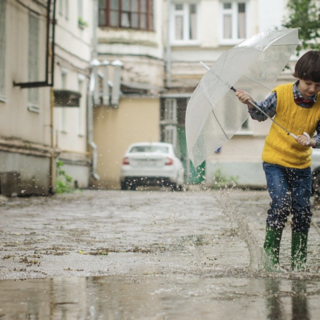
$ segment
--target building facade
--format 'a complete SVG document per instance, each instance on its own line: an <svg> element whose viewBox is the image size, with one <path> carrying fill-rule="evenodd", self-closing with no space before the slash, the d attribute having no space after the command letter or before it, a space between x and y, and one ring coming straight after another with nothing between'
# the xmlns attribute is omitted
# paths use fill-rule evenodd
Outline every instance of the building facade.
<svg viewBox="0 0 320 320"><path fill-rule="evenodd" d="M55 67L54 74L55 78L54 85L55 96L54 119L54 147L59 150L59 159L63 164L63 168L72 179L75 186L81 188L87 188L89 184L91 168L91 160L90 149L88 148L87 129L87 96L92 55L93 12L93 2L81 0L74 1L62 0L58 0L56 8L55 62ZM58 101L61 95L67 98L62 101ZM72 97L76 97L75 103L71 105Z"/></svg>
<svg viewBox="0 0 320 320"><path fill-rule="evenodd" d="M172 142L189 175L185 177L187 183L204 183L212 187L217 170L226 176L235 177L239 185L263 186L265 182L261 164L261 154L265 138L270 126L270 122L258 123L248 119L229 143L225 145L198 167L194 168L188 159L185 135L185 114L189 99L206 71L199 62L212 66L222 53L254 34L279 27L286 12L286 0L147 0L128 1L96 0L50 0L27 1L0 0L0 161L1 193L14 194L46 194L53 190L57 176L55 171L57 159L61 161L67 174L71 176L74 184L81 188L120 188L119 177L122 158L130 143L148 141ZM290 70L282 73L278 80L278 84L293 81ZM22 84L48 81L48 86L26 86ZM54 31L54 47L50 47ZM54 84L50 86L51 77Z"/></svg>
<svg viewBox="0 0 320 320"><path fill-rule="evenodd" d="M1 0L0 5L0 151L0 193L6 195L46 195L54 192L56 178L56 163L60 158L64 163L65 168L79 187L88 187L90 158L87 149L86 110L86 101L89 67L91 56L91 32L90 22L86 23L86 16L91 17L90 13L92 9L91 2L83 1L51 0L27 1ZM73 93L77 99L72 108L67 104L58 103L60 90Z"/></svg>
<svg viewBox="0 0 320 320"><path fill-rule="evenodd" d="M50 88L37 86L24 88L21 84L41 82L45 81L46 73L46 32L47 28L46 3L40 2L26 1L22 3L10 0L1 0L0 5L0 109L1 114L0 121L0 163L1 193L6 195L39 194L48 194L51 181L50 173L51 157L54 152L51 142L50 121Z"/></svg>
<svg viewBox="0 0 320 320"><path fill-rule="evenodd" d="M281 27L281 22L286 12L286 1L240 0L143 0L134 2L99 0L98 57L100 61L122 60L123 65L121 72L121 92L118 106L95 106L94 135L98 143L98 170L100 178L98 186L119 188L119 175L122 157L130 143L142 141L161 141L173 143L177 152L189 174L186 178L186 183L203 183L213 187L216 172L235 178L239 185L264 186L265 182L261 164L261 154L265 138L270 126L270 122L258 123L248 119L229 143L224 146L196 169L188 160L185 135L185 113L190 97L206 71L199 62L212 66L222 53L256 33ZM279 84L294 80L287 71L278 80Z"/></svg>

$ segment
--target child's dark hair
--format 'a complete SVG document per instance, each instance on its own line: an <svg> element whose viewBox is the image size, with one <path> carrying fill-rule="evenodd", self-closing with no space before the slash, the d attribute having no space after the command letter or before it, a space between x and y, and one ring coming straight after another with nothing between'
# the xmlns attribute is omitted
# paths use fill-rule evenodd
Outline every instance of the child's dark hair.
<svg viewBox="0 0 320 320"><path fill-rule="evenodd" d="M320 51L311 50L304 54L297 62L295 66L295 70L293 74L293 76L299 79L305 80L309 80L315 82L320 82Z"/></svg>

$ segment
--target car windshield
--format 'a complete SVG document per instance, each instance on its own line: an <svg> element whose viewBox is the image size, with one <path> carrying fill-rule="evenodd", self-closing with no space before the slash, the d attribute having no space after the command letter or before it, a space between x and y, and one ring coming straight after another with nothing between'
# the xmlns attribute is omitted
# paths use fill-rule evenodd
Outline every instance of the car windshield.
<svg viewBox="0 0 320 320"><path fill-rule="evenodd" d="M150 146L146 145L144 146L135 146L131 148L130 153L140 153L144 152L151 153L169 153L169 148L166 146Z"/></svg>

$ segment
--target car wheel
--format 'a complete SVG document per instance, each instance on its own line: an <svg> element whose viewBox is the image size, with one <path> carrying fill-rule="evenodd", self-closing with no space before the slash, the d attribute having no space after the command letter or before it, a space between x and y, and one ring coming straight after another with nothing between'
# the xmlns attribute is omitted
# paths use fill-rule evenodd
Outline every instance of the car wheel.
<svg viewBox="0 0 320 320"><path fill-rule="evenodd" d="M177 191L183 191L183 187L184 186L180 185L177 187Z"/></svg>
<svg viewBox="0 0 320 320"><path fill-rule="evenodd" d="M121 190L128 190L128 187L126 182L121 182Z"/></svg>
<svg viewBox="0 0 320 320"><path fill-rule="evenodd" d="M137 186L134 184L131 185L131 190L136 190Z"/></svg>
<svg viewBox="0 0 320 320"><path fill-rule="evenodd" d="M168 186L170 187L172 191L176 191L177 189L177 184L175 183L173 183Z"/></svg>

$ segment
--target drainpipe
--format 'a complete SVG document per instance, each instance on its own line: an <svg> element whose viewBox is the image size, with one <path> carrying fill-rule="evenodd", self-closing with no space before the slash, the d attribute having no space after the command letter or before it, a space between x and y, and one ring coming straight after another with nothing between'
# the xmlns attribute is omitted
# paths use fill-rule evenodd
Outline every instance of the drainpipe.
<svg viewBox="0 0 320 320"><path fill-rule="evenodd" d="M50 140L51 150L50 169L50 184L49 193L54 194L55 188L55 156L54 137L54 91L53 87L50 87Z"/></svg>
<svg viewBox="0 0 320 320"><path fill-rule="evenodd" d="M91 146L92 154L92 175L95 180L99 180L100 178L98 174L96 173L98 156L97 155L97 146L93 140L93 114L94 102L93 104L95 88L98 84L95 81L95 72L99 64L98 60L94 59L91 63L91 68L89 85L88 100L88 141L90 148Z"/></svg>
<svg viewBox="0 0 320 320"><path fill-rule="evenodd" d="M170 31L171 5L171 0L167 0L167 39L166 58L166 70L167 80L166 85L167 87L171 87L171 54L170 35Z"/></svg>
<svg viewBox="0 0 320 320"><path fill-rule="evenodd" d="M97 146L93 140L93 111L94 105L93 100L96 95L98 84L97 80L97 66L99 65L99 61L97 59L97 39L98 17L98 5L97 0L93 0L93 14L92 18L93 36L93 42L92 61L90 65L90 76L88 98L88 143L92 151L92 175L95 180L97 180L100 178L96 171L97 167Z"/></svg>

